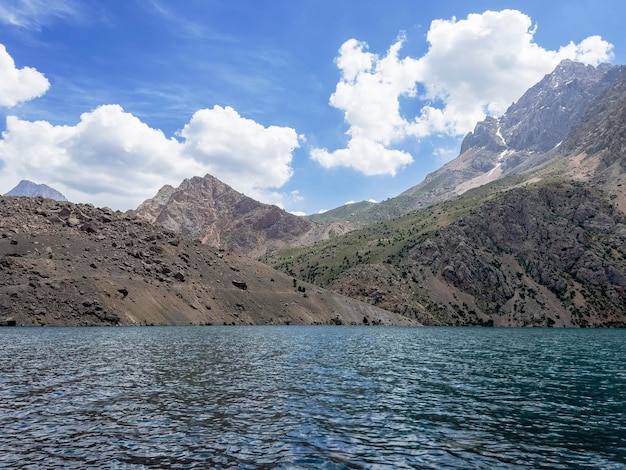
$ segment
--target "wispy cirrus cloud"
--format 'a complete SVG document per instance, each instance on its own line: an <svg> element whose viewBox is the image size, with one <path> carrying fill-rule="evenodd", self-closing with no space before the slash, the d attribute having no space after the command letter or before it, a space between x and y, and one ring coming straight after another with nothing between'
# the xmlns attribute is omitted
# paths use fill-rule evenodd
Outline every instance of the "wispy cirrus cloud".
<svg viewBox="0 0 626 470"><path fill-rule="evenodd" d="M26 29L39 30L45 25L57 20L70 18L75 19L81 19L83 16L82 4L75 0L4 0L0 5L0 23Z"/></svg>

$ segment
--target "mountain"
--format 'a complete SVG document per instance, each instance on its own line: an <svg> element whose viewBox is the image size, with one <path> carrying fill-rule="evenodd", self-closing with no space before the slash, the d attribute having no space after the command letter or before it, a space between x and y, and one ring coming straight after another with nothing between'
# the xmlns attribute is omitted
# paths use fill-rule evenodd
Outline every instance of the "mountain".
<svg viewBox="0 0 626 470"><path fill-rule="evenodd" d="M136 209L135 214L151 223L158 223L169 229L193 238L198 238L205 244L254 257L291 245L307 244L336 234L345 233L348 229L340 222L321 225L304 218L289 213L276 206L261 203L246 196L210 175L203 177L194 177L183 181L177 189L167 185L160 189L154 198L146 200Z"/></svg>
<svg viewBox="0 0 626 470"><path fill-rule="evenodd" d="M531 88L499 118L489 117L478 123L462 142L459 156L425 178L423 182L390 199L377 204L365 201L342 206L326 212L305 217L297 217L277 207L255 201L209 175L187 179L177 188L167 185L137 208L136 214L153 223L159 223L170 229L201 240L207 244L255 257L264 256L289 246L302 246L347 233L352 230L381 221L389 220L462 194L468 190L509 176L527 174L545 166L560 156L559 147L575 126L579 124L590 105L619 80L622 68L605 64L595 67L565 60ZM579 179L575 171L569 171L570 178ZM563 170L555 168L555 175Z"/></svg>
<svg viewBox="0 0 626 470"><path fill-rule="evenodd" d="M121 213L88 205L25 197L0 197L0 324L37 325L141 325L238 324L334 324L342 323L373 324L416 324L403 317L296 280L250 258L220 251L141 219L131 213Z"/></svg>
<svg viewBox="0 0 626 470"><path fill-rule="evenodd" d="M626 67L588 67L566 62L530 90L499 119L487 118L464 141L460 156L434 173L416 187L389 201L386 214L383 202L376 209L382 221L340 237L308 247L287 249L264 258L270 265L307 281L416 319L428 325L477 324L524 326L626 326L626 195L623 188L626 183ZM392 219L382 218L422 205L426 207ZM367 208L358 216L371 218Z"/></svg>
<svg viewBox="0 0 626 470"><path fill-rule="evenodd" d="M155 214L147 220L169 222L172 229L182 231L200 219L199 230L188 234L201 237L211 228L220 235L203 241L230 248L238 246L234 228L243 228L251 245L240 253L261 254L263 261L290 276L379 307L423 324L442 325L546 326L626 326L626 197L622 189L626 176L626 67L589 67L566 60L514 103L501 118L486 118L464 139L459 157L427 177L424 182L380 204L360 203L344 206L308 219L298 232L277 232L273 240L251 222L274 208L254 203L211 177L198 178L177 188L165 187L138 212ZM157 219L170 204L173 208L166 218ZM241 201L251 210L234 210ZM212 217L198 217L208 209Z"/></svg>
<svg viewBox="0 0 626 470"><path fill-rule="evenodd" d="M59 201L67 201L64 195L58 191L44 184L39 184L26 180L21 180L15 187L5 194L5 196L36 197L38 196Z"/></svg>
<svg viewBox="0 0 626 470"><path fill-rule="evenodd" d="M489 117L479 123L463 140L459 156L427 176L422 182L398 195L354 215L349 221L356 226L398 217L411 211L429 206L463 193L471 189L510 175L529 172L545 164L554 157L561 143L581 120L590 105L618 80L623 68L604 64L594 67L564 59L554 70L531 88L499 118Z"/></svg>

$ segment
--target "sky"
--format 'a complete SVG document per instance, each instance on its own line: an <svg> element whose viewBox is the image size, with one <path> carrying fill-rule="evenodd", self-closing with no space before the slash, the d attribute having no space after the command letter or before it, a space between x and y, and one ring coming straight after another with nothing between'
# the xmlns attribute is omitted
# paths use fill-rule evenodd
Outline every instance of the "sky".
<svg viewBox="0 0 626 470"><path fill-rule="evenodd" d="M622 65L626 59L626 37L623 33L626 3L621 0L510 0L506 1L440 0L267 0L4 0L0 1L0 191L4 195L24 178L60 190L69 200L119 210L133 209L167 184L176 187L186 178L211 174L246 195L297 214L313 214L357 200L381 202L421 182L426 175L458 155L462 138L488 115L499 116L564 58L595 65L605 62Z"/></svg>

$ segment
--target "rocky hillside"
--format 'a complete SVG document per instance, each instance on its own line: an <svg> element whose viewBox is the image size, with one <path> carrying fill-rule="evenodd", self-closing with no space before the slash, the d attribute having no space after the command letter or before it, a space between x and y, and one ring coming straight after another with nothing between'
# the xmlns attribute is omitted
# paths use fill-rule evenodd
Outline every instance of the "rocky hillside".
<svg viewBox="0 0 626 470"><path fill-rule="evenodd" d="M171 230L192 238L196 238L210 246L254 257L288 246L305 244L349 231L341 223L317 224L305 218L296 216L285 211L276 206L264 204L247 197L210 175L184 180L178 188L164 186L155 197L144 202L135 211L136 215L152 223L158 223Z"/></svg>
<svg viewBox="0 0 626 470"><path fill-rule="evenodd" d="M295 249L285 251L267 261L279 269L344 294L416 319L425 324L447 325L484 324L503 326L626 326L626 220L623 213L607 202L603 194L580 183L546 182L501 192L492 187L482 188L449 202L393 220L377 224L336 239L320 243L307 250Z"/></svg>
<svg viewBox="0 0 626 470"><path fill-rule="evenodd" d="M36 197L38 196L53 199L59 201L67 201L67 198L63 194L47 185L43 184L38 184L28 180L22 180L15 187L5 194L5 196Z"/></svg>
<svg viewBox="0 0 626 470"><path fill-rule="evenodd" d="M42 198L0 197L0 325L10 321L20 325L122 325L255 324L334 324L338 323L409 324L408 319L296 280L247 257L226 253L148 222L132 214L125 214L82 204L77 205Z"/></svg>

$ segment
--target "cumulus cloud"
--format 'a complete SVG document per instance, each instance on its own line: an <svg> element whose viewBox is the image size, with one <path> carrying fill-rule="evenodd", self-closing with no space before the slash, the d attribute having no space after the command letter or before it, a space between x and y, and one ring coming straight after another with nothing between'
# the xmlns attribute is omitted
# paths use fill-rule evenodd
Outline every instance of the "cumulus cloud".
<svg viewBox="0 0 626 470"><path fill-rule="evenodd" d="M16 105L22 102L30 100L43 95L48 89L50 85L46 77L35 69L30 67L17 68L13 59L7 51L4 45L0 44L0 85L0 106L11 107Z"/></svg>
<svg viewBox="0 0 626 470"><path fill-rule="evenodd" d="M341 79L330 99L331 105L344 111L345 120L349 123L350 127L347 133L350 137L347 148L330 152L325 149L313 149L311 157L325 167L342 166L351 167L367 175L394 174L401 167L412 162L411 154L388 147L405 136L407 123L400 115L399 97L403 95L414 96L416 92L415 80L417 61L411 58L399 59L398 55L403 40L394 43L383 58L368 52L366 44L352 39L342 44L336 63L341 72Z"/></svg>
<svg viewBox="0 0 626 470"><path fill-rule="evenodd" d="M271 126L266 127L240 116L231 108L216 107L197 111L180 133L181 140L166 137L162 131L152 128L133 115L124 111L120 105L106 105L81 115L79 123L74 126L56 126L44 121L26 121L9 115L0 143L0 161L3 165L0 177L7 187L16 184L21 178L45 182L62 191L70 200L91 202L123 209L134 208L146 198L152 196L163 184L175 184L185 178L210 173L239 190L266 202L278 203L282 195L271 189L282 186L290 177L292 152L299 144L294 129Z"/></svg>
<svg viewBox="0 0 626 470"><path fill-rule="evenodd" d="M459 136L471 131L476 123L488 115L500 115L531 86L556 67L565 58L593 65L612 60L612 45L598 36L591 36L576 44L571 42L557 50L546 50L533 41L536 28L528 16L516 10L502 10L469 15L466 19L433 20L426 37L430 48L421 58L399 57L405 38L401 36L382 57L367 50L367 44L351 38L341 46L336 63L342 75L330 99L330 105L343 111L348 128L348 142L345 148L332 151L319 148L312 149L311 158L325 167L343 166L353 168L365 174L394 174L399 168L412 162L412 156L401 149L406 138L419 139L433 134ZM412 99L421 110L410 119L401 113L400 98Z"/></svg>
<svg viewBox="0 0 626 470"><path fill-rule="evenodd" d="M424 85L425 91L423 99L443 103L443 106L425 105L410 132L418 136L439 132L451 135L462 135L472 130L475 124L487 114L496 116L500 115L530 87L555 68L560 61L566 58L594 65L610 60L612 45L596 36L585 39L578 45L571 43L555 51L544 49L533 41L536 29L530 17L516 10L488 11L481 14L470 14L465 20L434 20L427 35L430 46L428 51L420 60L420 74L415 78Z"/></svg>
<svg viewBox="0 0 626 470"><path fill-rule="evenodd" d="M294 174L290 165L293 150L299 146L298 137L294 129L274 126L266 127L252 120L241 117L233 108L216 106L212 109L204 109L196 112L188 123L179 134L185 139L184 154L207 168L208 172L230 184L236 184L249 192L260 188L279 187L285 184Z"/></svg>

